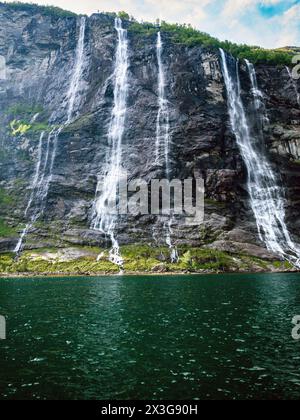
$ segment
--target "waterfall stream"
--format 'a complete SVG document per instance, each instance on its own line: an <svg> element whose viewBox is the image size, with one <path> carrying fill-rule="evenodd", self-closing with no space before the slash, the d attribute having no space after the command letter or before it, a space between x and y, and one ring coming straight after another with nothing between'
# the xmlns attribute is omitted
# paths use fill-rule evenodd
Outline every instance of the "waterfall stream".
<svg viewBox="0 0 300 420"><path fill-rule="evenodd" d="M300 250L292 240L285 222L285 205L282 190L267 159L260 141L263 137L262 125L258 124L259 129L256 127L255 133L251 133L250 127L242 101L240 83L238 63L234 63L234 72L228 63L232 58L226 56L224 51L220 49L223 74L227 91L228 101L228 107L232 130L235 135L241 154L246 166L248 174L248 189L251 205L255 218L260 239L264 242L269 251L279 255L294 265L300 267ZM265 115L261 115L261 110L263 98L262 92L258 89L256 75L254 67L251 63L246 62L252 86L253 99L256 119L263 121Z"/></svg>
<svg viewBox="0 0 300 420"><path fill-rule="evenodd" d="M75 64L72 75L69 90L67 96L68 105L67 120L66 124L71 123L78 93L80 86L80 82L82 78L82 73L84 65L85 55L84 45L86 25L86 17L81 17L79 35L76 51L76 55Z"/></svg>
<svg viewBox="0 0 300 420"><path fill-rule="evenodd" d="M73 115L83 71L85 55L84 52L84 43L86 24L86 18L82 17L80 21L79 36L76 51L74 68L72 74L68 93L67 94L67 120L58 128L53 129L48 135L45 148L44 145L45 132L41 132L38 148L38 153L35 173L32 181L31 194L24 214L24 218L28 219L28 213L32 210L27 224L21 233L19 240L15 248L14 253L18 256L22 250L24 241L29 231L33 225L39 218L43 214L45 207L50 184L53 176L53 171L57 149L58 142L58 138L63 129L72 122ZM34 116L35 120L38 115Z"/></svg>
<svg viewBox="0 0 300 420"><path fill-rule="evenodd" d="M162 59L163 49L163 44L160 30L157 35L156 50L158 69L158 111L156 125L156 146L155 150L156 154L156 159L155 164L159 166L164 166L166 177L169 181L171 172L169 155L170 153L170 139L171 141L170 130L169 103L166 97L165 86L166 88L166 77ZM176 263L179 260L177 248L172 244L172 226L174 219L172 214L170 220L166 223L164 223L164 229L166 232L165 240L170 250L170 258L172 263Z"/></svg>
<svg viewBox="0 0 300 420"><path fill-rule="evenodd" d="M115 234L118 221L118 216L116 210L118 195L118 185L122 175L122 143L125 127L125 122L127 107L128 83L128 68L129 66L127 30L123 28L121 19L116 17L115 26L118 36L118 42L115 60L114 77L114 101L108 133L109 152L107 152L105 173L99 175L93 212L92 228L100 231L110 238L112 245L110 252L110 261L117 265L122 269L123 262L118 241Z"/></svg>
<svg viewBox="0 0 300 420"><path fill-rule="evenodd" d="M170 172L169 156L170 134L169 111L169 106L168 101L166 98L165 87L166 85L164 68L162 60L163 46L162 40L160 31L157 35L157 42L156 47L158 67L158 110L156 126L156 164L160 165L164 164L167 178L169 178Z"/></svg>

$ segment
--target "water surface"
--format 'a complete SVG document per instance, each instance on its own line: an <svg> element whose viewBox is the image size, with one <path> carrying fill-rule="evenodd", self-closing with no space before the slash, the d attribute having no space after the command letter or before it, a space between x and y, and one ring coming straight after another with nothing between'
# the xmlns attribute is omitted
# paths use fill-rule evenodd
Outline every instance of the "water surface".
<svg viewBox="0 0 300 420"><path fill-rule="evenodd" d="M7 317L8 340L0 342L0 399L161 399L300 398L300 343L291 338L292 318L300 312L300 274L276 274L270 275L243 275L144 277L13 279L0 279L0 314Z"/></svg>

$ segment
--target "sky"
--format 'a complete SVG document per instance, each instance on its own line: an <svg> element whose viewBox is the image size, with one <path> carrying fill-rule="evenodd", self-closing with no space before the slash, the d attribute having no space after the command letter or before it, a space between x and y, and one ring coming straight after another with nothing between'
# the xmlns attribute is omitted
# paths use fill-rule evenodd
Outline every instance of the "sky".
<svg viewBox="0 0 300 420"><path fill-rule="evenodd" d="M154 21L158 18L171 22L184 23L190 23L196 28L222 40L228 40L239 43L245 43L270 48L289 46L300 46L300 0L177 0L86 0L82 1L66 0L36 0L32 2L44 5L54 5L78 13L91 14L98 11L125 11L139 20L148 21Z"/></svg>

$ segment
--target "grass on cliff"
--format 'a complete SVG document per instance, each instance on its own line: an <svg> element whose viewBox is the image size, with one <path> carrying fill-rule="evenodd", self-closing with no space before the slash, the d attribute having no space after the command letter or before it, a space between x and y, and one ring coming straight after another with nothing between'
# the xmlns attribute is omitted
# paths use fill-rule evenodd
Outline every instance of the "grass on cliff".
<svg viewBox="0 0 300 420"><path fill-rule="evenodd" d="M13 205L15 201L14 199L4 188L0 187L0 207L5 207Z"/></svg>
<svg viewBox="0 0 300 420"><path fill-rule="evenodd" d="M164 21L160 25L160 30L165 33L170 35L175 42L189 46L201 46L215 48L222 48L237 58L244 59L248 59L254 63L268 63L278 65L290 65L294 52L283 48L270 50L262 48L258 46L251 46L244 44L238 44L227 41L222 41L206 33L196 29L190 25L184 24L171 24ZM44 15L58 18L73 17L78 16L74 13L54 6L42 6L30 3L12 2L13 3L0 2L0 6L5 6L8 10L25 11L32 13L40 13ZM145 35L152 35L158 32L158 24L152 23L139 23L127 13L122 11L118 13L104 13L110 16L120 16L121 18L130 22L129 31Z"/></svg>
<svg viewBox="0 0 300 420"><path fill-rule="evenodd" d="M45 131L50 131L53 127L50 126L47 121L37 121L31 122L34 116L42 117L42 119L45 119L44 110L40 105L35 105L20 103L18 103L11 106L5 110L5 114L11 119L8 126L10 133L13 137L20 136L27 134L27 132L38 133Z"/></svg>
<svg viewBox="0 0 300 420"><path fill-rule="evenodd" d="M268 63L278 65L291 65L291 61L294 54L290 51L282 49L275 50L277 49L270 50L255 46L251 46L244 44L238 44L227 41L221 41L204 32L197 30L190 25L174 24L170 24L166 22L162 22L160 28L161 32L170 35L176 43L183 44L191 47L196 46L211 47L216 49L221 48L230 53L236 58L247 59L254 63ZM151 23L143 23L133 22L129 29L132 32L150 36L158 32L158 25Z"/></svg>
<svg viewBox="0 0 300 420"><path fill-rule="evenodd" d="M0 239L1 237L4 238L14 236L16 232L15 229L14 229L6 224L4 220L0 218ZM0 272L1 270L1 265L0 267Z"/></svg>
<svg viewBox="0 0 300 420"><path fill-rule="evenodd" d="M58 7L52 6L44 6L33 3L11 2L10 3L4 2L0 2L0 6L4 6L8 9L15 11L25 11L31 13L40 13L46 16L54 17L56 18L77 17L76 13L71 12Z"/></svg>
<svg viewBox="0 0 300 420"><path fill-rule="evenodd" d="M24 120L15 120L15 119L10 122L8 127L10 132L10 135L13 137L23 136L30 132L35 133L40 133L44 131L46 132L50 132L54 127L49 125L48 123L42 122L38 122L30 123Z"/></svg>

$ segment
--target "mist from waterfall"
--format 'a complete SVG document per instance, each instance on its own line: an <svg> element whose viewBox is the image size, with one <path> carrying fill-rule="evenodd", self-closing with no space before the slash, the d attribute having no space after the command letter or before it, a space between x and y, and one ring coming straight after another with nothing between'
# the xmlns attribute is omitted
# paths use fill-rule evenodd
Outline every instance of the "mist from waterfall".
<svg viewBox="0 0 300 420"><path fill-rule="evenodd" d="M221 55L222 69L227 91L229 115L232 129L248 172L248 183L247 183L251 206L254 214L260 239L264 242L269 251L279 255L294 265L300 268L300 249L293 243L285 222L285 203L282 190L269 162L268 161L261 143L263 139L263 126L260 122L266 118L261 113L264 108L262 92L258 88L256 75L254 67L251 63L246 62L252 87L253 102L255 115L258 122L254 132L252 134L250 127L242 101L238 63L231 57L226 57L225 52L220 50ZM229 60L234 60L234 67L230 61L231 67L228 63Z"/></svg>
<svg viewBox="0 0 300 420"><path fill-rule="evenodd" d="M170 130L169 103L166 97L165 86L166 88L166 77L162 59L163 49L163 44L160 30L157 35L156 50L158 69L158 111L156 123L156 131L155 164L165 168L165 176L169 181L171 172L169 155L170 153L170 139L171 141ZM172 243L172 232L173 216L171 216L170 220L164 224L164 229L166 232L165 240L170 250L170 258L172 263L176 263L179 260L177 248Z"/></svg>
<svg viewBox="0 0 300 420"><path fill-rule="evenodd" d="M41 217L44 212L50 184L53 176L53 171L57 149L59 135L65 127L71 123L78 94L80 82L84 65L85 54L84 53L84 43L86 24L86 18L82 17L80 21L79 36L76 51L75 62L70 82L69 90L67 94L67 120L58 128L53 129L48 135L46 145L44 148L45 132L42 132L39 141L36 168L31 187L31 193L24 215L27 220L30 212L29 222L26 225L21 234L18 242L13 252L18 256L22 250L24 241L29 231L35 222ZM34 116L35 120L38 115Z"/></svg>
<svg viewBox="0 0 300 420"><path fill-rule="evenodd" d="M123 262L118 241L115 232L118 221L118 216L115 211L118 197L118 185L122 175L122 143L125 127L125 121L127 109L128 83L128 70L129 66L127 30L123 28L121 18L115 18L115 29L118 35L118 42L115 60L114 75L114 101L108 133L109 152L107 152L105 174L101 173L99 176L93 212L92 228L100 231L111 239L112 247L109 253L110 261L122 268Z"/></svg>

